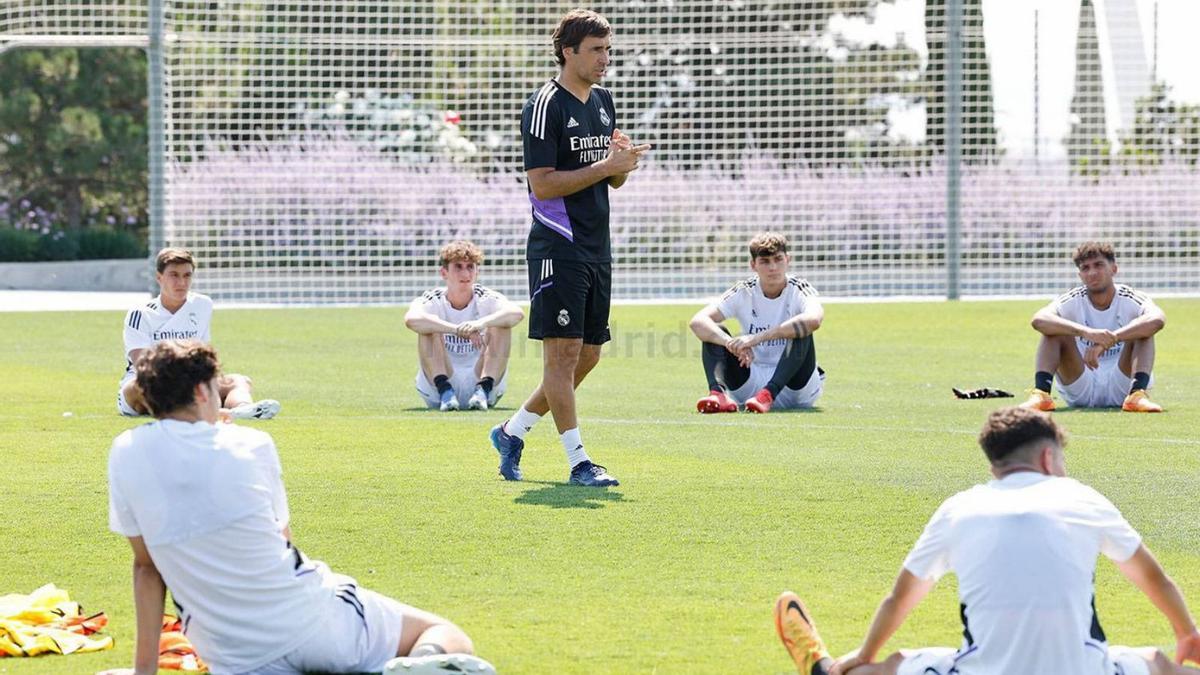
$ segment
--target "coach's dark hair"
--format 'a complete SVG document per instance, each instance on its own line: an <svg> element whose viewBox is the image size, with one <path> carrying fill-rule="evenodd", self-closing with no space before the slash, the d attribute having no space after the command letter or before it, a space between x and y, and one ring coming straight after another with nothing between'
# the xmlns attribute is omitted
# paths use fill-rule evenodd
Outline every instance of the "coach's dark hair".
<svg viewBox="0 0 1200 675"><path fill-rule="evenodd" d="M1078 246L1075 250L1072 260L1077 267L1085 261L1092 258L1098 257L1102 257L1106 259L1110 262L1115 262L1115 250L1111 243L1104 242L1088 241Z"/></svg>
<svg viewBox="0 0 1200 675"><path fill-rule="evenodd" d="M1005 463L1015 451L1040 441L1051 442L1061 447L1065 445L1065 435L1048 413L1016 407L1007 407L992 412L988 417L979 436L979 443L992 465Z"/></svg>
<svg viewBox="0 0 1200 675"><path fill-rule="evenodd" d="M749 251L751 260L763 256L773 256L777 253L781 252L786 254L788 251L788 240L784 235L768 231L756 234L749 242Z"/></svg>
<svg viewBox="0 0 1200 675"><path fill-rule="evenodd" d="M195 262L191 252L185 249L176 247L169 247L160 250L156 257L156 271L160 273L164 272L167 266L174 264L189 264L195 269Z"/></svg>
<svg viewBox="0 0 1200 675"><path fill-rule="evenodd" d="M611 26L605 18L596 12L585 9L574 9L569 12L561 19L552 36L555 59L557 64L561 67L565 62L563 52L565 48L577 49L584 39L588 37L609 37L612 33Z"/></svg>
<svg viewBox="0 0 1200 675"><path fill-rule="evenodd" d="M195 401L194 389L196 385L208 382L220 374L220 365L216 352L211 346L196 340L170 340L160 342L146 351L139 360L136 369L136 381L154 417L160 418L178 409L191 405Z"/></svg>

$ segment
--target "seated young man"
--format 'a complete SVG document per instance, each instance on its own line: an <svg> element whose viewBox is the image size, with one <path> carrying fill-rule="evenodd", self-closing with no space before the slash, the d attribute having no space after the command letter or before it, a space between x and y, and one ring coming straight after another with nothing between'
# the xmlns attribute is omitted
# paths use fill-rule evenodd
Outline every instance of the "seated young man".
<svg viewBox="0 0 1200 675"><path fill-rule="evenodd" d="M702 413L736 412L741 402L748 412L765 413L774 408L811 408L822 393L824 373L817 365L812 334L821 326L824 314L815 289L803 279L788 274L790 259L786 237L767 231L755 236L749 243L750 266L756 275L734 285L718 302L706 306L691 319L690 329L703 342L702 361L711 394L698 400L697 409ZM730 318L736 319L745 332L735 338L722 323Z"/></svg>
<svg viewBox="0 0 1200 675"><path fill-rule="evenodd" d="M157 420L119 434L108 455L110 529L128 538L133 551L133 582L136 618L135 673L156 673L165 590L169 588L187 637L213 673L451 673L495 673L487 662L472 656L472 643L463 631L448 621L358 586L356 581L304 556L293 544L279 458L271 436L261 431L220 422L219 362L213 348L195 340L159 342L136 365L136 379Z"/></svg>
<svg viewBox="0 0 1200 675"><path fill-rule="evenodd" d="M473 242L458 240L444 245L439 252L441 277L446 283L445 287L432 289L413 301L405 317L405 326L418 334L419 369L416 378L417 391L430 408L438 408L444 412L464 408L485 410L496 404L505 391L507 370L512 341L512 328L524 318L522 310L504 296L477 283L483 254Z"/></svg>
<svg viewBox="0 0 1200 675"><path fill-rule="evenodd" d="M937 509L905 561L892 590L878 608L863 645L834 663L817 633L810 614L795 593L784 592L775 605L775 622L781 639L803 675L979 675L983 674L1124 675L1200 675L1200 670L1181 666L1185 660L1200 661L1200 633L1178 588L1115 506L1094 489L1066 477L1063 434L1047 413L1012 406L991 413L978 437L995 479L950 497ZM1158 649L1109 647L1095 608L1094 577L1098 555L1106 555L1170 622L1176 639L1176 663L1169 660ZM940 578L950 571L957 575L964 639L961 647L902 650L877 663L878 653Z"/></svg>
<svg viewBox="0 0 1200 675"><path fill-rule="evenodd" d="M1044 411L1056 409L1051 394L1052 380L1057 376L1060 392L1068 405L1074 407L1117 407L1130 412L1162 412L1162 406L1149 400L1147 393L1153 383L1152 372L1155 355L1154 335L1165 326L1165 314L1149 297L1123 284L1114 284L1113 279L1118 270L1113 248L1109 243L1087 242L1078 247L1072 257L1083 285L1070 291L1037 312L1032 319L1032 327L1042 335L1036 357L1035 387L1023 406Z"/></svg>
<svg viewBox="0 0 1200 675"><path fill-rule="evenodd" d="M212 300L205 295L189 292L196 266L191 252L180 248L163 248L156 257L156 280L160 288L160 295L141 306L131 310L125 315L124 338L126 369L119 386L117 401L118 412L126 417L152 414L134 378L136 365L143 352L160 341L170 339L197 339L206 343L211 341ZM241 419L270 419L280 411L279 401L266 399L255 402L252 395L252 382L249 377L229 373L218 382L223 415Z"/></svg>

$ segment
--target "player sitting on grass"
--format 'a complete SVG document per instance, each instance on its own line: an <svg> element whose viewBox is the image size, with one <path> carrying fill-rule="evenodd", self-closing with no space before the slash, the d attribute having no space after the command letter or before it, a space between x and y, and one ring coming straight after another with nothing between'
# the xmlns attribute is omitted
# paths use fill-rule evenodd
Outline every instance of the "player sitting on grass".
<svg viewBox="0 0 1200 675"><path fill-rule="evenodd" d="M824 372L817 366L813 334L822 324L824 313L815 289L804 280L788 274L790 259L786 237L766 231L755 236L749 243L750 266L756 275L734 285L718 302L708 305L691 319L690 329L703 343L702 360L711 393L697 402L697 409L703 413L737 412L739 403L744 403L747 411L764 413L773 408L808 408L813 406L822 392ZM745 331L734 338L722 322L734 317Z"/></svg>
<svg viewBox="0 0 1200 675"><path fill-rule="evenodd" d="M136 378L157 419L117 436L109 454L109 528L127 537L133 551L133 580L136 622L135 673L156 673L165 590L169 588L187 637L213 673L477 673L494 673L492 666L472 655L472 642L462 630L443 619L358 586L356 581L306 557L293 544L279 458L271 436L255 429L220 423L219 363L214 349L195 340L158 342L137 364Z"/></svg>
<svg viewBox="0 0 1200 675"><path fill-rule="evenodd" d="M457 240L444 245L440 251L440 273L447 286L433 289L413 301L405 317L405 326L418 334L419 369L416 376L416 389L429 408L438 408L444 412L465 408L483 410L495 405L505 391L507 370L512 341L512 330L524 317L522 310L504 296L477 283L483 253L470 241Z"/></svg>
<svg viewBox="0 0 1200 675"><path fill-rule="evenodd" d="M1063 399L1072 407L1116 407L1131 412L1162 412L1161 406L1149 400L1146 393L1153 381L1151 376L1155 355L1154 335L1165 326L1165 314L1149 297L1123 284L1114 284L1113 279L1118 270L1113 247L1107 243L1087 242L1077 248L1073 257L1082 285L1070 291L1037 312L1032 319L1032 327L1042 334L1036 357L1035 387L1023 407L1047 411L1055 410L1050 388L1056 374Z"/></svg>
<svg viewBox="0 0 1200 675"><path fill-rule="evenodd" d="M160 288L160 295L146 303L129 311L125 316L124 339L126 370L119 385L117 407L120 414L128 416L151 415L135 378L136 364L143 353L159 341L170 339L197 339L206 343L211 341L212 300L205 295L189 292L196 267L192 254L183 248L164 248L156 255L156 280ZM265 399L255 402L252 395L252 380L244 375L227 374L218 382L223 416L243 419L270 419L280 411L279 401Z"/></svg>
<svg viewBox="0 0 1200 675"><path fill-rule="evenodd" d="M977 675L981 674L1112 675L1200 675L1200 670L1180 666L1185 660L1200 661L1200 634L1181 593L1117 508L1096 490L1065 476L1064 437L1049 414L1012 406L991 413L978 437L995 479L952 496L937 509L905 561L892 590L879 606L863 645L834 663L817 633L811 616L795 593L782 593L775 606L776 629L802 675ZM1097 557L1102 553L1115 562L1120 572L1145 594L1171 624L1176 640L1175 664L1156 648L1109 648L1095 608L1094 579ZM898 652L876 664L878 653L910 613L947 571L957 575L964 639L960 649L937 648Z"/></svg>

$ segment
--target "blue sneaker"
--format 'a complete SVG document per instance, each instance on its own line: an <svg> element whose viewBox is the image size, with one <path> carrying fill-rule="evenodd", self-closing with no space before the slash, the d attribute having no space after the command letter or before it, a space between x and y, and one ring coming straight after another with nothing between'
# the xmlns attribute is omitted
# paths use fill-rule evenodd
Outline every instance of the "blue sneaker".
<svg viewBox="0 0 1200 675"><path fill-rule="evenodd" d="M597 487L619 486L619 482L616 478L608 474L605 467L593 463L585 460L571 469L569 484L584 486Z"/></svg>
<svg viewBox="0 0 1200 675"><path fill-rule="evenodd" d="M440 395L440 406L439 408L441 412L453 411L457 411L461 408L456 394L453 389L448 389Z"/></svg>
<svg viewBox="0 0 1200 675"><path fill-rule="evenodd" d="M493 427L490 434L491 443L500 456L499 473L505 480L516 481L522 480L522 475L519 465L524 444L523 439L507 434L504 430L504 422Z"/></svg>

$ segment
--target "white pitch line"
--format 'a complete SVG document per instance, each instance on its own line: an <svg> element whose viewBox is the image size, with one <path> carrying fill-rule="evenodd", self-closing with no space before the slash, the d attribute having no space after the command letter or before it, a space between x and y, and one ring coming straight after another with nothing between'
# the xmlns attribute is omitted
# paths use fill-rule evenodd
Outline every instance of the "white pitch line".
<svg viewBox="0 0 1200 675"><path fill-rule="evenodd" d="M770 416L753 420L737 421L701 417L691 419L640 419L580 418L586 424L673 426L710 426L747 428L747 424L753 424L755 428L764 428L776 430L797 428L795 421L771 420ZM882 425L864 425L814 424L805 422L802 428L829 431L875 431L930 434L977 435L978 431L972 430ZM1129 442L1189 446L1200 446L1200 439L1182 438L1155 438L1099 435L1070 433L1070 438L1107 442ZM477 423L483 420L469 414L446 416L439 414L437 418L426 418L426 421L444 424L460 424ZM343 418L349 420L399 421L412 419L396 415L356 415ZM286 419L301 420L328 420L329 415L290 415L285 412L280 415ZM108 419L116 417L105 414L74 415L72 419L81 420ZM0 415L0 420L21 420L46 419L41 416ZM256 427L270 432L271 422ZM799 418L812 413L792 413ZM739 413L738 417L749 417Z"/></svg>

